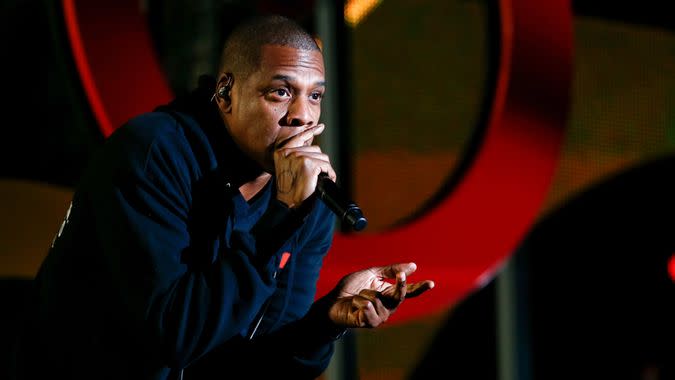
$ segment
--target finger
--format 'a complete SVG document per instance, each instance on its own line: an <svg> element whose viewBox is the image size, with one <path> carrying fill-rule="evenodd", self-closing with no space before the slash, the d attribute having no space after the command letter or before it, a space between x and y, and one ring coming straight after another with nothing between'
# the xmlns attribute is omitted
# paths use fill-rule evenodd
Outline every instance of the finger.
<svg viewBox="0 0 675 380"><path fill-rule="evenodd" d="M314 155L311 157L304 157L306 158L310 158L313 160L310 162L304 162L305 167L311 167L310 171L312 175L312 178L317 178L323 173L327 173L329 178L335 182L336 175L327 155L322 154L320 155ZM312 186L316 186L315 182Z"/></svg>
<svg viewBox="0 0 675 380"><path fill-rule="evenodd" d="M359 319L360 313L359 309L355 305L353 297L349 297L338 299L330 309L329 312L329 318L336 324L347 327L360 327L360 323Z"/></svg>
<svg viewBox="0 0 675 380"><path fill-rule="evenodd" d="M326 173L331 180L335 182L336 180L336 174L330 162L330 157L326 154L322 153L322 156L316 155L312 157L316 160L315 171L314 175L318 176L322 173Z"/></svg>
<svg viewBox="0 0 675 380"><path fill-rule="evenodd" d="M378 297L379 293L381 293L376 290L370 289L362 289L359 293L358 295L371 301L375 301Z"/></svg>
<svg viewBox="0 0 675 380"><path fill-rule="evenodd" d="M401 302L405 299L407 291L406 279L407 278L406 273L406 272L399 272L397 275L395 298L400 302Z"/></svg>
<svg viewBox="0 0 675 380"><path fill-rule="evenodd" d="M320 165L329 166L330 162L329 156L324 153L318 152L311 152L299 150L303 148L296 148L292 149L284 149L284 153L286 157L301 159L310 159L313 161L317 161L317 165L322 166Z"/></svg>
<svg viewBox="0 0 675 380"><path fill-rule="evenodd" d="M397 297L390 294L382 293L378 293L377 299L389 310L394 310L401 304L403 300Z"/></svg>
<svg viewBox="0 0 675 380"><path fill-rule="evenodd" d="M326 168L322 168L322 172L327 173L330 179L334 182L337 180L336 175L336 173L332 167L333 166L328 166L326 170Z"/></svg>
<svg viewBox="0 0 675 380"><path fill-rule="evenodd" d="M408 276L414 272L418 268L414 262L410 262L408 263L398 263L386 266L372 268L376 273L386 278L391 279L396 278L398 272L403 272Z"/></svg>
<svg viewBox="0 0 675 380"><path fill-rule="evenodd" d="M358 296L354 296L352 303L357 310L356 319L357 326L362 327L376 327L381 323L381 319L378 314L373 302L365 298Z"/></svg>
<svg viewBox="0 0 675 380"><path fill-rule="evenodd" d="M325 124L318 124L305 130L290 137L280 141L275 144L276 149L285 148L295 148L310 145L314 137L321 134L325 128Z"/></svg>
<svg viewBox="0 0 675 380"><path fill-rule="evenodd" d="M379 323L384 323L389 317L395 308L389 308L386 306L384 304L381 300L376 298L375 300L371 302L374 306L378 316L381 322Z"/></svg>
<svg viewBox="0 0 675 380"><path fill-rule="evenodd" d="M407 298L411 298L416 297L429 290L435 287L435 283L430 280L426 280L421 282L407 285Z"/></svg>
<svg viewBox="0 0 675 380"><path fill-rule="evenodd" d="M375 327L379 326L382 322L381 318L377 313L373 304L369 302L366 308L362 309L362 327Z"/></svg>
<svg viewBox="0 0 675 380"><path fill-rule="evenodd" d="M317 176L321 173L327 173L329 178L334 181L336 180L336 173L331 165L330 158L327 154L323 153L318 146L308 146L310 147L285 148L275 151L283 157L289 157L297 159L310 159L313 167L313 175ZM310 165L310 162L305 162L305 166Z"/></svg>
<svg viewBox="0 0 675 380"><path fill-rule="evenodd" d="M297 152L318 153L322 153L321 148L317 145L309 145L311 146L306 146L294 147L292 148L287 146L280 149L282 150L288 155L292 153L293 152Z"/></svg>
<svg viewBox="0 0 675 380"><path fill-rule="evenodd" d="M375 305L375 308L378 314L385 320L389 317L390 313L391 313L400 305L401 301L397 298L390 296L374 290L368 289L362 289L358 295L368 300Z"/></svg>
<svg viewBox="0 0 675 380"><path fill-rule="evenodd" d="M396 276L396 281L393 285L385 282L382 289L380 289L383 294L391 298L401 301L405 298L407 291L406 279L407 277L405 272L399 272Z"/></svg>

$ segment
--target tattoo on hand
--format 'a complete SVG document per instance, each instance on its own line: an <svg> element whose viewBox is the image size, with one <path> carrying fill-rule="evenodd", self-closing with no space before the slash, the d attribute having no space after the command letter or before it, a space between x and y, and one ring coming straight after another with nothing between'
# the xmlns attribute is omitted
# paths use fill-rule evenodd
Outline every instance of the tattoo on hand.
<svg viewBox="0 0 675 380"><path fill-rule="evenodd" d="M289 193L293 187L296 179L296 174L289 170L285 170L278 174L277 179L277 189L278 193L285 194Z"/></svg>

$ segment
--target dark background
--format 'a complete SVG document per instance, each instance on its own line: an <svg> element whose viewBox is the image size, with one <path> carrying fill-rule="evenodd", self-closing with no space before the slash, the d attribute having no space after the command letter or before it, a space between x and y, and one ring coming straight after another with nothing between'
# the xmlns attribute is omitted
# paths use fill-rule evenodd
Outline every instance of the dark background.
<svg viewBox="0 0 675 380"><path fill-rule="evenodd" d="M591 378L656 380L674 378L675 283L667 268L675 253L675 110L675 23L667 2L653 1L628 2L574 1L575 72L572 109L560 166L541 216L512 258L518 297L512 299L518 318L515 330L522 379ZM403 5L384 2L358 28L340 27L341 74L350 79L343 89L342 111L352 121L341 138L354 144L342 158L345 170L368 174L373 163L392 168L391 151L400 156L400 145L413 151L406 164L428 179L415 179L427 185L414 194L394 195L385 201L396 205L417 196L408 208L376 213L371 226L381 230L409 214L436 189L462 153L468 151L469 137L482 121L483 103L494 68L493 1L423 1ZM0 249L4 263L27 261L22 246L39 258L60 221L64 205L92 151L104 140L88 107L67 43L59 1L3 1L1 13L4 85L2 134L0 140L0 203L4 221L1 226ZM365 332L348 338L351 361L345 365L357 378L450 378L499 379L499 275L447 313L375 333ZM378 73L366 64L389 53L390 46L370 41L378 30L399 40L416 37L409 44L439 43L429 38L452 27L484 29L483 36L470 33L455 38L473 46L467 62L456 61L455 73L474 67L451 87L441 82L427 104L443 98L466 112L457 122L466 122L450 134L425 126L430 138L412 141L395 119L389 120L386 113L407 92L367 80ZM217 64L218 48L230 25L225 20L263 11L283 12L313 29L313 1L274 2L180 1L147 1L148 23L172 89L177 93L190 90L198 73ZM26 272L6 270L0 282L4 311L0 320L0 340L11 343L27 278ZM368 115L358 104L374 94L387 99L377 116L386 121L387 130L367 122ZM419 13L449 20L445 25L410 24L411 31L391 22L408 15L414 7ZM366 207L381 207L363 177L356 174L350 187ZM446 108L417 113L420 127L445 116ZM26 183L45 191L42 203L20 197ZM463 20L444 11L464 9L477 18ZM400 74L414 81L425 70L414 67ZM24 241L10 233L16 225L27 225ZM398 166L382 175L397 175ZM439 61L447 58L437 51Z"/></svg>

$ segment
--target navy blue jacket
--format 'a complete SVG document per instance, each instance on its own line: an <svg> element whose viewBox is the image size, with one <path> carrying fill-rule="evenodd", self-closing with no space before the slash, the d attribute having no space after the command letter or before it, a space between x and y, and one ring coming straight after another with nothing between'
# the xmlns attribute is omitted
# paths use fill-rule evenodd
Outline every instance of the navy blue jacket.
<svg viewBox="0 0 675 380"><path fill-rule="evenodd" d="M184 380L214 376L221 378L264 378L271 375L279 378L314 379L324 371L333 353L333 333L321 301L312 305L323 259L332 241L335 218L322 202L314 201L312 208L300 213L291 211L275 199L274 179L248 203L238 191L239 185L261 173L260 168L239 151L207 101L194 108L194 99L133 118L109 137L98 155L93 159L76 190L68 214L36 278L35 314L21 347L24 353L20 360L34 370L44 370L52 376L73 379L174 379L183 368ZM287 265L279 269L283 253L291 253Z"/></svg>

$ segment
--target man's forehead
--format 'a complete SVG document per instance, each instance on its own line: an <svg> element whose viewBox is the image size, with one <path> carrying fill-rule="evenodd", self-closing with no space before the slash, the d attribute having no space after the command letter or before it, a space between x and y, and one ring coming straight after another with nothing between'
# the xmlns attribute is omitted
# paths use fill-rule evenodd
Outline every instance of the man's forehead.
<svg viewBox="0 0 675 380"><path fill-rule="evenodd" d="M276 45L263 45L261 48L260 67L261 71L273 70L271 71L288 69L295 70L306 70L313 71L317 74L323 75L324 71L324 66L323 57L320 51L316 50L312 50L300 49L288 46Z"/></svg>

